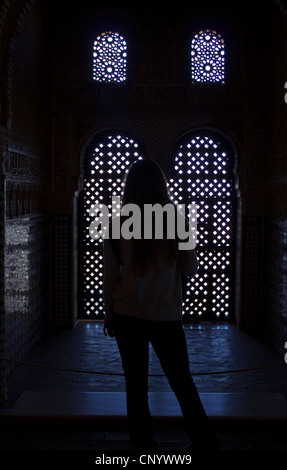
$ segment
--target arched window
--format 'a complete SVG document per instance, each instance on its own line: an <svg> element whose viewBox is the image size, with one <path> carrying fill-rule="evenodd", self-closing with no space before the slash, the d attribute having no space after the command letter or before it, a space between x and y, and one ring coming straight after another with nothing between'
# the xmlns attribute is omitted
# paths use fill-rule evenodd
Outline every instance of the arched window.
<svg viewBox="0 0 287 470"><path fill-rule="evenodd" d="M197 206L197 242L196 249L199 265L198 272L190 282L182 312L194 319L209 320L229 320L233 315L234 296L233 292L235 283L234 235L235 231L234 220L235 195L234 172L234 153L229 143L222 137L210 131L201 130L192 132L180 139L174 150L171 175L169 182L170 189L176 203L186 205L193 204Z"/></svg>
<svg viewBox="0 0 287 470"><path fill-rule="evenodd" d="M94 42L93 51L93 80L100 82L123 82L126 80L127 58L127 45L126 41L119 33L108 31L100 34Z"/></svg>
<svg viewBox="0 0 287 470"><path fill-rule="evenodd" d="M203 82L220 83L224 84L225 80L225 47L223 38L216 31L208 30L201 31L194 36L191 43L191 73L193 82Z"/></svg>
<svg viewBox="0 0 287 470"><path fill-rule="evenodd" d="M91 239L89 228L94 218L89 214L91 207L95 204L103 204L109 208L110 216L114 209L116 211L120 209L112 207L112 196L122 196L124 176L131 164L137 160L143 158L143 151L142 146L133 135L120 131L113 131L99 134L95 139L87 152L85 165L84 186L79 199L79 258L81 262L79 266L79 318L85 319L102 318L104 313L102 284L103 280L103 268L102 239Z"/></svg>

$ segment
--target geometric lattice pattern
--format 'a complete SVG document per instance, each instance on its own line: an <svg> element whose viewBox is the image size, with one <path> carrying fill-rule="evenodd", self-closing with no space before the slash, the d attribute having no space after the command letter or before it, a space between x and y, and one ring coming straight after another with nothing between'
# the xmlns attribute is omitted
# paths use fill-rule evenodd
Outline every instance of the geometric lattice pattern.
<svg viewBox="0 0 287 470"><path fill-rule="evenodd" d="M82 210L84 215L84 221L81 235L83 247L81 263L83 263L83 268L80 291L83 297L80 318L90 318L103 316L103 291L102 287L103 279L103 263L102 244L101 240L95 240L90 237L89 231L89 227L94 218L89 216L89 212L92 205L97 203L106 205L109 209L109 214L112 214L112 196L121 196L123 188L123 178L130 165L138 159L142 158L142 154L139 143L132 137L121 133L106 134L99 138L95 144L85 176L83 193L84 193Z"/></svg>
<svg viewBox="0 0 287 470"><path fill-rule="evenodd" d="M122 82L126 80L127 54L127 44L124 38L117 33L113 32L104 32L98 36L94 42L93 53L93 79L99 82Z"/></svg>
<svg viewBox="0 0 287 470"><path fill-rule="evenodd" d="M197 274L189 283L182 312L187 316L191 315L194 319L225 320L232 318L234 273L234 228L233 224L234 192L233 153L227 142L217 135L206 132L189 134L179 141L174 150L173 165L169 181L169 186L176 204L195 204L197 208L197 252L199 267ZM89 227L94 218L89 215L91 205L98 203L106 204L112 214L112 196L121 196L123 178L130 165L136 160L144 157L140 144L131 136L121 132L101 134L94 143L86 167L81 207L82 219L80 236L82 251L80 258L82 272L80 290L82 301L79 314L80 318L100 318L104 315L103 302L103 266L102 241L90 238Z"/></svg>
<svg viewBox="0 0 287 470"><path fill-rule="evenodd" d="M193 204L197 205L197 243L196 248L199 264L199 268L195 277L190 281L186 296L183 313L200 319L229 319L232 313L233 271L234 264L233 249L234 244L233 233L233 209L234 193L233 156L229 147L220 137L206 133L200 136L196 133L185 137L176 147L172 172L169 185L176 203L186 205Z"/></svg>
<svg viewBox="0 0 287 470"><path fill-rule="evenodd" d="M195 82L215 82L224 83L225 65L225 47L223 38L217 32L207 29L206 31L201 31L193 37L191 44L191 70L192 80Z"/></svg>

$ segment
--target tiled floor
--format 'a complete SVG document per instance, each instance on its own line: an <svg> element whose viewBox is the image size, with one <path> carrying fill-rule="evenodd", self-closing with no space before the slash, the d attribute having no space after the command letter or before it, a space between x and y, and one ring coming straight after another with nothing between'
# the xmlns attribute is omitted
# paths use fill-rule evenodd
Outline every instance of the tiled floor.
<svg viewBox="0 0 287 470"><path fill-rule="evenodd" d="M109 375L110 372L122 374L121 362L115 340L104 336L102 322L81 322L73 328L57 334L45 339L26 356L25 361L39 364L80 371L78 372L68 372L22 366L18 366L8 381L8 401L6 405L10 407L23 390L121 391L125 390L124 377ZM274 368L233 373L228 372L235 369L245 369L276 364L284 364L283 358L269 345L255 339L239 330L235 325L205 323L185 325L185 331L188 347L190 363L190 368L199 392L278 392L287 395L287 367ZM162 377L150 377L150 391L165 390L169 387L166 378ZM151 347L150 352L150 374L163 374L160 365L154 352ZM196 375L202 373L208 373L214 371L226 371L220 375ZM104 375L87 374L86 371L98 371Z"/></svg>
<svg viewBox="0 0 287 470"><path fill-rule="evenodd" d="M101 400L120 392L123 399L125 387L120 360L115 340L104 336L102 322L78 322L75 328L57 334L43 340L25 357L25 361L32 363L58 367L63 370L57 370L19 365L8 381L8 401L0 406L0 420L13 410L21 409L22 404L28 399L30 404L38 400L39 418L43 409L44 391L47 402L54 396L58 396L59 403L56 407L60 408L60 397L67 397L67 402L74 397L91 397L97 392ZM235 325L206 323L185 325L191 370L199 392L214 407L212 393L219 397L241 397L241 403L246 405L248 398L259 396L266 409L269 397L279 397L286 411L284 400L287 395L287 369L281 356L268 345L240 331ZM56 426L45 424L45 431L39 425L40 421L30 421L29 432L23 433L24 421L5 421L5 431L1 436L0 450L42 449L91 450L130 449L128 436L124 425L110 421L104 422L87 421L63 423L58 420ZM278 451L287 450L286 419L283 426L275 418L272 423L258 423L254 417L246 423L230 419L224 423L214 421L224 446L228 448L240 450L257 449L268 449ZM181 449L188 441L180 423L161 422L157 436L163 449ZM150 374L159 376L150 376L150 390L152 394L171 392L152 348L150 354ZM231 372L236 369L259 368L253 371ZM225 371L219 375L209 373L214 371ZM260 368L278 364L282 367ZM108 375L114 372L121 375ZM228 406L233 407L231 399ZM260 415L260 404L257 408ZM77 406L81 406L78 399Z"/></svg>

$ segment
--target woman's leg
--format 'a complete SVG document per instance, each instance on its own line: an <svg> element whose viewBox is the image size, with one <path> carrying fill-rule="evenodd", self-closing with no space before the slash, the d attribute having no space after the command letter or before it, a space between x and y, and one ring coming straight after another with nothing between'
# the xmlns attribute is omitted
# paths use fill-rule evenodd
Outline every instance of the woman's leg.
<svg viewBox="0 0 287 470"><path fill-rule="evenodd" d="M126 391L127 413L129 432L134 450L150 449L152 446L152 437L153 431L152 422L148 402L148 376L149 354L149 340L144 320L138 319L117 314L115 322L115 335L120 353L126 382Z"/></svg>
<svg viewBox="0 0 287 470"><path fill-rule="evenodd" d="M171 387L177 398L181 408L187 432L195 448L198 449L218 448L218 440L212 431L205 411L190 373L188 356L185 337L181 322L156 322L152 330L151 341L153 347L161 363L163 370L166 375Z"/></svg>

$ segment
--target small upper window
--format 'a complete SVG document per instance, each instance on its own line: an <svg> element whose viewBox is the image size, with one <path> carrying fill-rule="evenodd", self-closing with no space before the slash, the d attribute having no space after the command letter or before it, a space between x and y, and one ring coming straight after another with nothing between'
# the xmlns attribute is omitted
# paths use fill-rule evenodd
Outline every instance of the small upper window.
<svg viewBox="0 0 287 470"><path fill-rule="evenodd" d="M93 53L93 80L100 82L124 82L126 79L127 57L127 44L124 38L119 33L107 31L109 32L104 32L98 36L94 42Z"/></svg>
<svg viewBox="0 0 287 470"><path fill-rule="evenodd" d="M193 82L217 82L224 84L225 76L225 47L223 38L216 31L208 30L201 31L194 36L191 43L191 73Z"/></svg>

